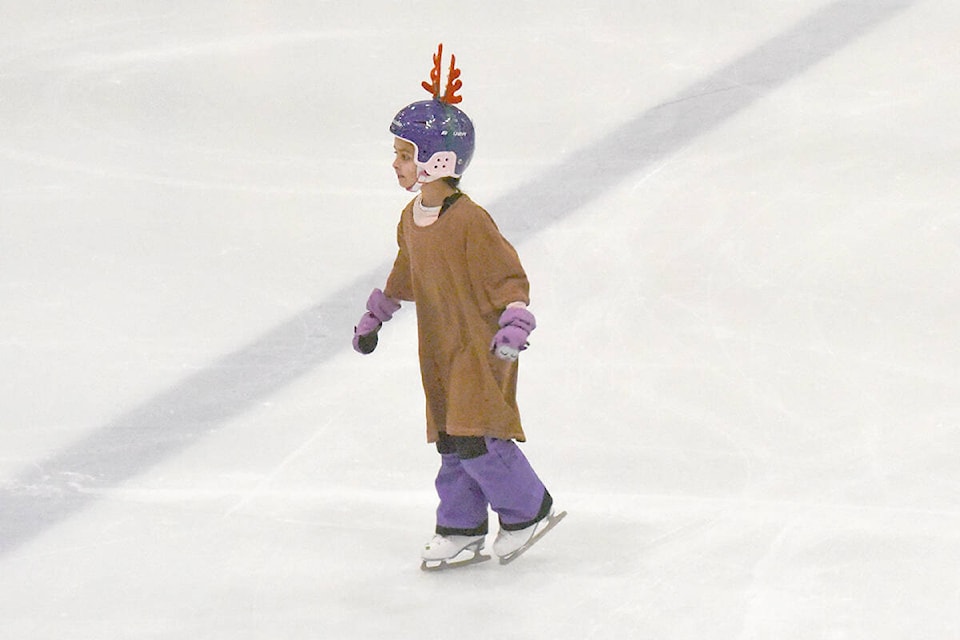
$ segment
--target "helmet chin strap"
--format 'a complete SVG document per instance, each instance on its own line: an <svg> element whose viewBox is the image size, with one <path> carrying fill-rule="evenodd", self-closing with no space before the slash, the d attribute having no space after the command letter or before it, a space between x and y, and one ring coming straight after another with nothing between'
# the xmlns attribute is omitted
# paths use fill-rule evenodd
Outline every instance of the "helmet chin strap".
<svg viewBox="0 0 960 640"><path fill-rule="evenodd" d="M417 181L410 187L406 189L410 192L415 193L420 191L423 184L426 184L441 179L444 175L439 175L431 176L422 166L418 168Z"/></svg>

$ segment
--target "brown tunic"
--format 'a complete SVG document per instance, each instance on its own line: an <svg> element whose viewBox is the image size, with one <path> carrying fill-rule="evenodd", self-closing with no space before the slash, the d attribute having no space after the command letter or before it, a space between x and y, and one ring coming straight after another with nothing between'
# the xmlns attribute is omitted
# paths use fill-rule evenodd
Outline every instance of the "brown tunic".
<svg viewBox="0 0 960 640"><path fill-rule="evenodd" d="M436 442L440 430L455 436L487 436L525 441L516 400L518 363L499 359L491 353L490 346L501 312L511 302L529 302L529 284L516 251L502 235L489 214L466 196L461 196L435 223L421 228L413 222L413 201L402 212L397 232L399 251L384 290L387 296L416 303L422 381L426 397L427 441Z"/></svg>

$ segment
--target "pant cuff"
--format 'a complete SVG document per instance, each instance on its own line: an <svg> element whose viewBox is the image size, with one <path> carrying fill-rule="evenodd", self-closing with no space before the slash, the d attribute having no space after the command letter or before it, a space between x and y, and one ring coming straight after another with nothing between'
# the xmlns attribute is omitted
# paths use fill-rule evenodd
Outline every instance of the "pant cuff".
<svg viewBox="0 0 960 640"><path fill-rule="evenodd" d="M484 520L481 524L473 528L458 528L442 526L438 524L435 531L437 534L445 536L459 535L464 536L473 536L486 535L488 532L488 520Z"/></svg>
<svg viewBox="0 0 960 640"><path fill-rule="evenodd" d="M515 531L524 529L537 523L548 515L553 504L553 498L545 488L541 506L536 516L530 520L518 523L505 523L500 518L500 527L507 531Z"/></svg>

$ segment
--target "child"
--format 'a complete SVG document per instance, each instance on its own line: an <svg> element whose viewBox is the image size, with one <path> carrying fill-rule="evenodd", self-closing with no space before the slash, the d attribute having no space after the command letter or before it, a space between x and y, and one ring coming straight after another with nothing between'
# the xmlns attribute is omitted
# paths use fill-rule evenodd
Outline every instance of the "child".
<svg viewBox="0 0 960 640"><path fill-rule="evenodd" d="M493 548L503 563L511 560L556 522L552 498L514 441L525 441L516 401L517 359L536 323L527 306L529 285L516 251L503 237L489 215L458 188L460 178L472 159L475 134L471 120L456 106L461 82L452 56L446 91L440 96L441 44L435 57L430 83L422 83L434 99L412 103L398 113L389 128L395 137L393 166L400 186L418 194L403 210L397 230L399 250L383 291L375 288L369 297L366 312L355 329L354 348L365 355L375 350L379 328L400 308L400 300L416 301L421 373L426 399L427 441L435 443L442 459L435 486L440 499L435 536L422 551L424 570L479 561L488 529L488 505L498 514L501 526ZM465 550L473 555L454 562Z"/></svg>

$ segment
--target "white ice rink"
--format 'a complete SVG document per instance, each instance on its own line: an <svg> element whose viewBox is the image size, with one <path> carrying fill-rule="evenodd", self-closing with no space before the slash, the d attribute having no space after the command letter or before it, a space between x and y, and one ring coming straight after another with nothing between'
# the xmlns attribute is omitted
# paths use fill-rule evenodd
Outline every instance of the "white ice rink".
<svg viewBox="0 0 960 640"><path fill-rule="evenodd" d="M14 640L351 640L358 639L946 640L960 637L960 4L953 0L637 0L521 2L139 0L126 2L0 0L0 638ZM439 575L419 571L419 550L434 528L436 451L426 444L412 304L382 331L378 352L362 358L348 344L370 288L382 284L395 253L395 222L409 196L394 183L389 121L400 106L427 97L420 87L440 40L463 68L463 105L478 126L478 151L462 187L495 216L527 267L539 326L521 360L520 402L529 441L523 448L569 517L529 554L505 568L493 562Z"/></svg>

